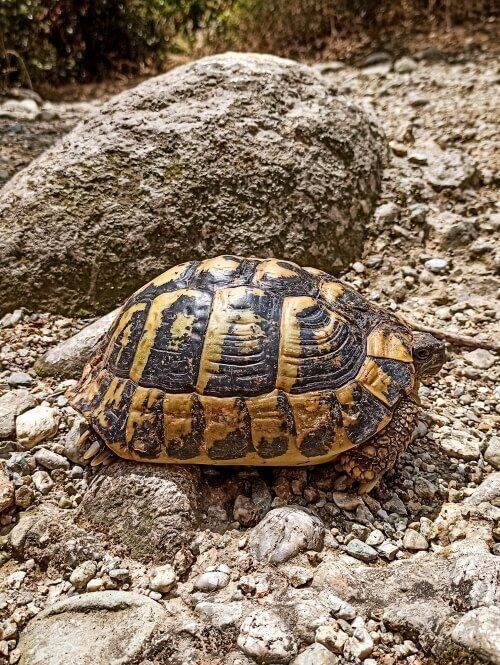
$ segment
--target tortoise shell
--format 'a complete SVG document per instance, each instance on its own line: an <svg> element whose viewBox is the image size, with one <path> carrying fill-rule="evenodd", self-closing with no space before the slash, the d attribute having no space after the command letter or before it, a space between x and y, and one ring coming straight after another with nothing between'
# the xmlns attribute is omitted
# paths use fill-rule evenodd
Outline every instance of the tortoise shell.
<svg viewBox="0 0 500 665"><path fill-rule="evenodd" d="M168 463L267 465L306 465L332 460L341 452L365 442L388 423L399 400L414 389L415 371L412 359L412 334L396 317L375 306L329 274L282 260L224 256L199 262L194 261L171 268L129 297L96 355L86 367L71 404L87 418L91 427L117 455L131 459Z"/></svg>

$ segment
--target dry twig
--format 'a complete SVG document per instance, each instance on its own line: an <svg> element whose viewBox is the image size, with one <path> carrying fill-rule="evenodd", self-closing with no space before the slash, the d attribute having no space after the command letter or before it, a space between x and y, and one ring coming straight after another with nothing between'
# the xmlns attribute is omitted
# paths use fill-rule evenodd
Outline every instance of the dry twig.
<svg viewBox="0 0 500 665"><path fill-rule="evenodd" d="M415 330L431 334L435 337L456 346L476 348L480 348L496 352L500 352L500 343L493 340L482 340L475 337L454 333L425 325L408 318L400 314L399 317L406 325Z"/></svg>

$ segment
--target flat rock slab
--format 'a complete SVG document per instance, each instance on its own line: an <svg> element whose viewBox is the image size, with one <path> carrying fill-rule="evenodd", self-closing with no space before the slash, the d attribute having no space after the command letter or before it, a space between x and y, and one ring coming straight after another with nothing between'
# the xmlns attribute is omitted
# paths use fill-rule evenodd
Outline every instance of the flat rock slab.
<svg viewBox="0 0 500 665"><path fill-rule="evenodd" d="M40 376L57 376L63 378L79 378L86 363L92 356L101 341L108 331L120 310L115 309L82 329L77 333L53 347L36 362L35 369Z"/></svg>
<svg viewBox="0 0 500 665"><path fill-rule="evenodd" d="M142 595L119 591L103 591L73 597L56 603L40 613L36 618L31 621L21 635L19 649L21 654L20 665L125 665L138 662L138 658L155 632L165 620L165 613L161 605Z"/></svg>
<svg viewBox="0 0 500 665"><path fill-rule="evenodd" d="M225 254L278 256L337 273L361 254L366 223L379 190L387 144L380 130L362 109L335 92L326 79L308 66L269 55L230 53L197 60L117 95L6 184L0 194L0 313L22 307L76 314L106 313L148 280L181 261Z"/></svg>
<svg viewBox="0 0 500 665"><path fill-rule="evenodd" d="M197 467L133 463L119 461L104 469L96 478L84 496L77 515L77 522L85 527L93 528L108 535L113 540L127 548L135 559L156 563L170 562L177 551L190 543L198 518L198 510L201 493L199 485L200 473Z"/></svg>

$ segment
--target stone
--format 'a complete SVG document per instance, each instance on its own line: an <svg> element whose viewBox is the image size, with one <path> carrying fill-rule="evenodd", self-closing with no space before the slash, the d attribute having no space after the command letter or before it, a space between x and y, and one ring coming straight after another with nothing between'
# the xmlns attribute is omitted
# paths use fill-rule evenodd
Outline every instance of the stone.
<svg viewBox="0 0 500 665"><path fill-rule="evenodd" d="M395 560L396 556L400 549L396 544L386 539L384 542L377 546L377 550L379 554L390 561Z"/></svg>
<svg viewBox="0 0 500 665"><path fill-rule="evenodd" d="M242 623L237 641L238 646L244 654L262 663L287 663L296 655L298 648L292 633L283 620L275 612L264 609L259 609L246 617Z"/></svg>
<svg viewBox="0 0 500 665"><path fill-rule="evenodd" d="M409 57L402 57L394 62L393 68L395 72L400 74L413 72L418 66L416 61Z"/></svg>
<svg viewBox="0 0 500 665"><path fill-rule="evenodd" d="M169 563L155 568L151 572L149 584L150 589L159 593L168 593L175 585L177 581L177 577L174 569Z"/></svg>
<svg viewBox="0 0 500 665"><path fill-rule="evenodd" d="M15 489L14 485L7 475L4 470L0 466L0 514L6 511L11 508L14 503L15 497Z"/></svg>
<svg viewBox="0 0 500 665"><path fill-rule="evenodd" d="M227 586L230 580L230 571L229 567L223 564L218 564L220 565L210 567L196 578L195 583L195 588L204 592L209 592L221 589Z"/></svg>
<svg viewBox="0 0 500 665"><path fill-rule="evenodd" d="M378 558L377 552L374 548L360 540L354 537L348 544L346 550L349 555L365 562L375 562Z"/></svg>
<svg viewBox="0 0 500 665"><path fill-rule="evenodd" d="M16 417L36 405L35 397L26 390L23 389L9 390L0 397L0 440L8 439L15 436L15 425Z"/></svg>
<svg viewBox="0 0 500 665"><path fill-rule="evenodd" d="M40 110L36 101L32 99L24 99L20 100L16 99L9 99L0 105L0 117L21 121L31 121L37 118L40 112Z"/></svg>
<svg viewBox="0 0 500 665"><path fill-rule="evenodd" d="M376 221L382 224L389 224L395 221L399 216L400 210L399 206L392 202L390 202L381 205L377 208L374 215Z"/></svg>
<svg viewBox="0 0 500 665"><path fill-rule="evenodd" d="M248 540L248 548L258 560L264 560L274 564L283 563L303 551L310 550L320 551L323 545L324 533L324 526L320 519L307 510L298 506L291 505L271 510L251 531Z"/></svg>
<svg viewBox="0 0 500 665"><path fill-rule="evenodd" d="M235 601L231 602L216 602L202 601L196 604L195 609L196 614L202 617L215 627L221 629L240 625L244 610L244 605L240 602Z"/></svg>
<svg viewBox="0 0 500 665"><path fill-rule="evenodd" d="M375 546L379 545L383 543L385 539L383 532L378 529L375 529L368 535L365 541L366 545Z"/></svg>
<svg viewBox="0 0 500 665"><path fill-rule="evenodd" d="M82 563L73 570L70 576L69 580L73 586L77 589L81 589L86 587L88 583L93 578L97 571L97 566L95 562L90 560Z"/></svg>
<svg viewBox="0 0 500 665"><path fill-rule="evenodd" d="M484 455L484 459L494 468L500 471L500 437L493 436L489 442Z"/></svg>
<svg viewBox="0 0 500 665"><path fill-rule="evenodd" d="M332 498L336 506L342 510L353 511L359 506L363 504L362 498L356 495L340 492L332 492Z"/></svg>
<svg viewBox="0 0 500 665"><path fill-rule="evenodd" d="M474 186L478 180L478 173L476 163L470 156L457 150L449 150L430 154L429 165L426 169L426 179L433 188L439 191L447 189L464 188Z"/></svg>
<svg viewBox="0 0 500 665"><path fill-rule="evenodd" d="M89 592L94 592L102 590L104 588L105 584L104 580L101 578L93 578L88 581L88 582L86 586L86 591Z"/></svg>
<svg viewBox="0 0 500 665"><path fill-rule="evenodd" d="M476 349L464 354L465 360L474 367L480 369L487 370L491 368L498 360L496 356L490 352L484 349Z"/></svg>
<svg viewBox="0 0 500 665"><path fill-rule="evenodd" d="M315 637L316 642L323 645L335 653L342 654L348 636L344 631L340 629L336 621L329 621L317 629Z"/></svg>
<svg viewBox="0 0 500 665"><path fill-rule="evenodd" d="M88 448L88 441L81 441L81 437L83 433L87 428L86 422L83 417L77 416L74 421L70 429L67 433L64 439L64 455L75 464L85 466L88 462L84 459L84 455Z"/></svg>
<svg viewBox="0 0 500 665"><path fill-rule="evenodd" d="M40 448L35 452L34 458L37 464L49 470L60 469L68 469L70 465L67 459L51 450L46 448Z"/></svg>
<svg viewBox="0 0 500 665"><path fill-rule="evenodd" d="M336 655L334 654L327 648L321 644L316 643L309 646L300 653L291 663L291 665L338 665L339 661Z"/></svg>
<svg viewBox="0 0 500 665"><path fill-rule="evenodd" d="M347 657L350 657L356 661L360 661L370 656L374 648L374 643L373 639L365 627L357 627L352 636L348 638L345 644L344 652Z"/></svg>
<svg viewBox="0 0 500 665"><path fill-rule="evenodd" d="M425 261L424 265L426 269L435 274L441 274L446 273L449 269L449 262L447 259L439 258L433 258Z"/></svg>
<svg viewBox="0 0 500 665"><path fill-rule="evenodd" d="M0 312L20 307L76 314L107 312L140 286L174 264L222 254L282 256L299 263L336 273L361 256L366 226L378 193L388 145L375 121L360 108L333 90L328 80L306 65L269 55L249 53L228 53L200 59L148 80L106 102L77 127L4 185L0 194Z"/></svg>
<svg viewBox="0 0 500 665"><path fill-rule="evenodd" d="M33 382L33 378L28 374L24 372L12 372L7 378L8 385L12 387L30 386Z"/></svg>
<svg viewBox="0 0 500 665"><path fill-rule="evenodd" d="M470 438L461 438L461 439L449 437L445 437L439 442L442 449L448 457L458 458L468 461L479 459L480 454L480 448L479 443L477 440Z"/></svg>
<svg viewBox="0 0 500 665"><path fill-rule="evenodd" d="M39 376L56 376L62 378L79 378L85 365L95 352L101 341L109 330L117 315L119 310L115 309L87 326L74 335L54 346L35 363L35 370Z"/></svg>
<svg viewBox="0 0 500 665"><path fill-rule="evenodd" d="M132 556L138 560L158 564L171 562L175 554L181 547L189 545L193 536L193 530L198 522L201 497L199 469L194 466L154 465L135 462L117 461L101 471L97 482L93 483L85 494L79 507L76 518L82 525L89 524L96 529L105 532L129 549Z"/></svg>
<svg viewBox="0 0 500 665"><path fill-rule="evenodd" d="M40 493L45 495L51 490L54 485L54 483L50 476L47 472L42 470L35 471L32 476L32 480L35 487Z"/></svg>
<svg viewBox="0 0 500 665"><path fill-rule="evenodd" d="M500 665L500 608L493 606L491 607L482 607L474 609L466 613L458 622L451 634L451 637L454 642L464 648L472 655L477 657L486 662L496 665Z"/></svg>
<svg viewBox="0 0 500 665"><path fill-rule="evenodd" d="M137 662L143 662L142 653L155 634L166 620L166 615L161 605L142 595L121 591L102 591L75 596L57 602L38 614L21 634L19 645L20 665L62 665L62 663L104 665L131 665Z"/></svg>
<svg viewBox="0 0 500 665"><path fill-rule="evenodd" d="M413 529L407 529L404 534L403 539L403 547L411 551L415 551L426 550L429 548L429 544L426 538L417 531Z"/></svg>
<svg viewBox="0 0 500 665"><path fill-rule="evenodd" d="M37 444L53 437L58 432L59 418L58 412L54 408L46 406L38 406L23 413L17 417L16 424L16 434L18 442L26 448L30 449Z"/></svg>
<svg viewBox="0 0 500 665"><path fill-rule="evenodd" d="M500 505L500 472L495 472L487 475L481 484L465 499L464 504L477 506L484 502L489 502L495 505Z"/></svg>

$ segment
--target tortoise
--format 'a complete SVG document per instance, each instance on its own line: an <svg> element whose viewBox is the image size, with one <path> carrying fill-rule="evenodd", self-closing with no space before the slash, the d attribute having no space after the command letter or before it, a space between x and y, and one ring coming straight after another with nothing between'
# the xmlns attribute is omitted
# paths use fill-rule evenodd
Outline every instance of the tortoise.
<svg viewBox="0 0 500 665"><path fill-rule="evenodd" d="M70 401L88 422L86 458L94 465L110 462L110 453L129 460L181 464L280 466L311 465L334 461L345 486L354 485L361 492L369 492L409 444L416 424L419 381L438 373L445 359L444 343L425 333L413 332L392 313L367 301L356 291L325 272L283 260L222 256L201 261L191 261L171 268L141 288L126 301L93 358L86 366Z"/></svg>

